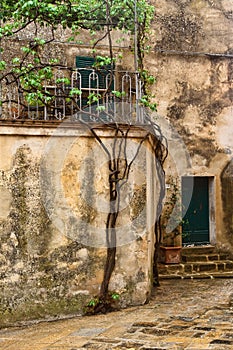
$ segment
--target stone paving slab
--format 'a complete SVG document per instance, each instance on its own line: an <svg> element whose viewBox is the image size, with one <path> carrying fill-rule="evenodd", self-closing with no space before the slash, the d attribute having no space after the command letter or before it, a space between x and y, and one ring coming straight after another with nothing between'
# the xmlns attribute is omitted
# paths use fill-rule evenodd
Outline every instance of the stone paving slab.
<svg viewBox="0 0 233 350"><path fill-rule="evenodd" d="M0 350L7 350L117 350L212 350L224 350L233 349L233 279L225 279L183 280L163 280L160 287L156 288L154 295L147 305L129 308L120 311L107 314L87 317L79 317L51 322L43 322L21 327L4 329L0 330Z"/></svg>
<svg viewBox="0 0 233 350"><path fill-rule="evenodd" d="M217 272L205 273L207 272L201 273L191 273L193 274L185 273L180 273L179 271L175 273L163 274L160 275L160 280L171 279L199 279L197 280L204 279L228 279L233 279L233 271L229 272L220 272L222 273Z"/></svg>

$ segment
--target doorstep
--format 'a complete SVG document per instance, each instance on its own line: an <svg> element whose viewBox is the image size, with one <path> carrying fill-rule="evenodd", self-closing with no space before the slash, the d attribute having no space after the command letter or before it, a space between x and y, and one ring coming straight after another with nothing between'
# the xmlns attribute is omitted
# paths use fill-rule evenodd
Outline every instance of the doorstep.
<svg viewBox="0 0 233 350"><path fill-rule="evenodd" d="M181 255L182 255L182 262L175 264L169 264L159 263L158 266L159 275L160 279L184 279L191 278L189 279L220 278L233 278L233 260L229 259L225 254L218 252L214 246L204 246L202 247L198 246L196 247L183 247Z"/></svg>

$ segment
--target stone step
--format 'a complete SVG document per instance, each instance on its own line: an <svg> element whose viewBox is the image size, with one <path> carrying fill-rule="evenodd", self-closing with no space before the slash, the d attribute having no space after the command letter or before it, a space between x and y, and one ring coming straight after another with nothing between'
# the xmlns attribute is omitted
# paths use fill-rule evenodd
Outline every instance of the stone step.
<svg viewBox="0 0 233 350"><path fill-rule="evenodd" d="M184 246L182 249L182 254L187 255L203 255L212 254L216 252L216 250L215 246L210 245L206 245L204 246L192 246L188 247Z"/></svg>
<svg viewBox="0 0 233 350"><path fill-rule="evenodd" d="M233 268L233 261L223 260L221 261L216 261L200 262L188 263L184 265L184 268L185 272L198 272L213 271L217 271L232 270Z"/></svg>
<svg viewBox="0 0 233 350"><path fill-rule="evenodd" d="M210 253L212 254L191 254L183 253L183 250L182 253L182 261L185 262L204 262L215 261L226 260L227 256L226 254Z"/></svg>
<svg viewBox="0 0 233 350"><path fill-rule="evenodd" d="M228 255L220 252L213 246L209 245L207 246L203 246L183 247L181 255L182 260L180 264L158 264L160 278L192 278L223 277L229 275L233 277L233 260L229 259Z"/></svg>
<svg viewBox="0 0 233 350"><path fill-rule="evenodd" d="M221 271L213 272L215 271L210 272L190 274L186 273L186 274L181 273L173 274L164 274L160 275L160 280L173 279L216 279L222 278L233 279L233 271L231 270L229 271Z"/></svg>
<svg viewBox="0 0 233 350"><path fill-rule="evenodd" d="M233 271L233 261L229 260L224 260L220 261L214 261L200 262L173 264L168 265L160 264L159 265L159 272L160 276L167 275L172 275L170 276L179 275L183 275L187 274L191 275L193 274L208 273L212 272L215 273L222 272Z"/></svg>

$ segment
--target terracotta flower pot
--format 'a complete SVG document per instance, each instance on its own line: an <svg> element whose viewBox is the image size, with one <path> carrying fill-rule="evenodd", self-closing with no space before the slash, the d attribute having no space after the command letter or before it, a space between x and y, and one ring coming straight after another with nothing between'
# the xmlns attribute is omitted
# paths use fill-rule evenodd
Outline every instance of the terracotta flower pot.
<svg viewBox="0 0 233 350"><path fill-rule="evenodd" d="M181 259L181 251L182 247L178 246L160 246L159 262L166 264L176 264L180 263Z"/></svg>

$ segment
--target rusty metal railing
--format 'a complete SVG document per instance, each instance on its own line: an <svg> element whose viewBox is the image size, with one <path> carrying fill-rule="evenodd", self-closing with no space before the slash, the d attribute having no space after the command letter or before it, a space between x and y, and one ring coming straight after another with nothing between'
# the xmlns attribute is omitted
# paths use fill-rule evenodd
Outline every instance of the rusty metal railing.
<svg viewBox="0 0 233 350"><path fill-rule="evenodd" d="M143 95L143 86L138 73L134 72L114 70L106 71L99 70L92 68L81 68L70 71L71 70L60 69L55 72L53 79L44 82L39 98L29 99L30 91L24 91L20 85L2 83L0 101L1 99L1 111L0 120L41 120L48 121L69 119L74 121L89 122L102 122L106 123L116 121L131 123L135 122L140 124L145 123L145 111L140 102Z"/></svg>

